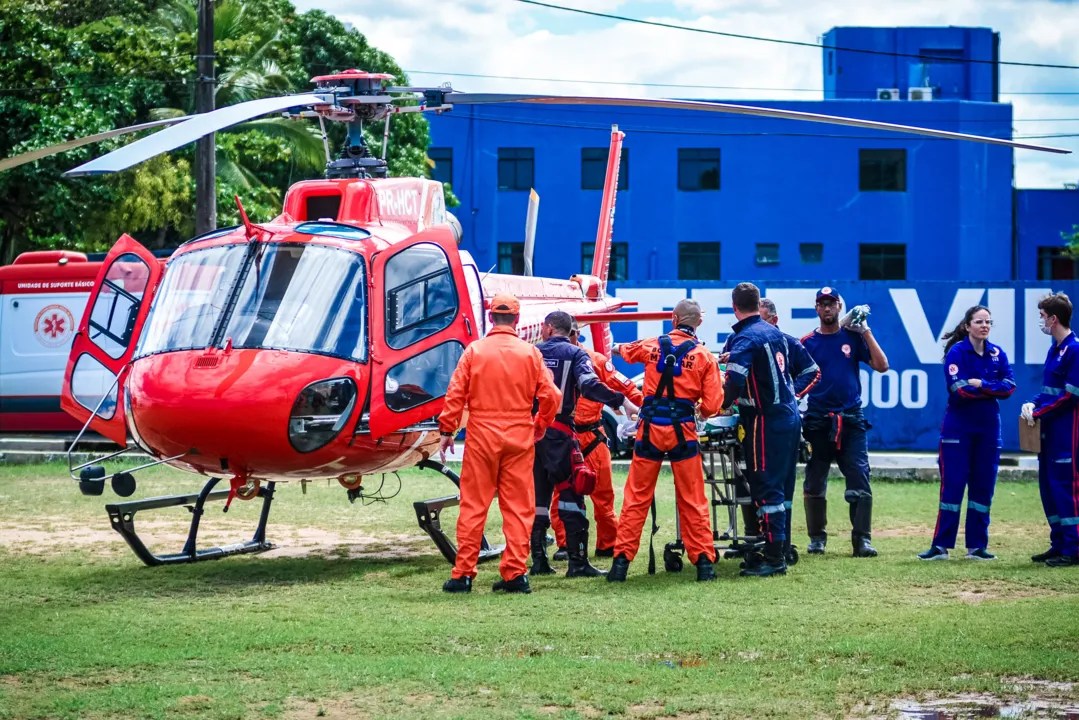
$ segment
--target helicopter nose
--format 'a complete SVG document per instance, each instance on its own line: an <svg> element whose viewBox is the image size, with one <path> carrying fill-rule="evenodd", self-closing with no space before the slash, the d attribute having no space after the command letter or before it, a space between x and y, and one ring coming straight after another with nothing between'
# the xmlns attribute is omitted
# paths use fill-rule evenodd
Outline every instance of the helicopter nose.
<svg viewBox="0 0 1079 720"><path fill-rule="evenodd" d="M228 353L196 351L168 353L135 360L127 383L133 433L162 457L184 456L181 461L205 473L244 472L253 475L303 476L313 467L336 460L352 438L357 418L366 398L367 367L354 362L310 354L271 350L234 350Z"/></svg>

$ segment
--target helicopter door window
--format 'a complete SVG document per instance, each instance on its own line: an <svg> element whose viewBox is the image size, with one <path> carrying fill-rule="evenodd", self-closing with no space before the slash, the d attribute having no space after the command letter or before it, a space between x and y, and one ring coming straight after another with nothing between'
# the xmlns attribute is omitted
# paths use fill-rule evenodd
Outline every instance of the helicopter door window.
<svg viewBox="0 0 1079 720"><path fill-rule="evenodd" d="M113 359L120 358L128 348L132 339L134 326L149 277L149 268L137 255L126 253L116 259L109 267L91 311L89 322L89 339Z"/></svg>
<svg viewBox="0 0 1079 720"><path fill-rule="evenodd" d="M486 325L486 316L484 310L484 299L481 281L478 270L475 265L468 264L463 267L466 281L466 285L472 306L473 314L478 325L478 333L481 337L485 335Z"/></svg>
<svg viewBox="0 0 1079 720"><path fill-rule="evenodd" d="M453 322L458 306L458 297L448 258L439 246L428 243L419 243L400 252L389 259L385 266L386 287L387 343L391 349L401 349L443 330Z"/></svg>
<svg viewBox="0 0 1079 720"><path fill-rule="evenodd" d="M78 359L72 372L71 385L71 392L76 401L90 412L94 412L103 419L108 420L114 416L117 404L118 388L116 376L100 362L85 352Z"/></svg>
<svg viewBox="0 0 1079 720"><path fill-rule="evenodd" d="M446 394L451 377L465 348L460 342L450 341L433 347L391 368L387 373L385 383L385 401L390 410L397 412L403 412L440 398Z"/></svg>

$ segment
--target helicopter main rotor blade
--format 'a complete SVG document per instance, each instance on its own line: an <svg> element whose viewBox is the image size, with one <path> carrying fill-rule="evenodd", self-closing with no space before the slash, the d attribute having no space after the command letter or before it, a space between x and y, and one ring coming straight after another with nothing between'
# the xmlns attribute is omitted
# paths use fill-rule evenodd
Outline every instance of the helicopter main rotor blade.
<svg viewBox="0 0 1079 720"><path fill-rule="evenodd" d="M455 105L469 105L507 103L518 103L563 105L590 105L671 109L683 109L805 121L933 137L944 139L969 141L1060 154L1070 154L1071 150L1060 148L1031 144L1004 139L868 120L806 112L726 103L679 100L572 96L526 95L487 93L466 93L446 92L445 103Z"/></svg>
<svg viewBox="0 0 1079 720"><path fill-rule="evenodd" d="M0 172L56 154L94 143L131 133L183 122L192 116L184 116L139 124L116 129L72 140L38 149L0 160Z"/></svg>
<svg viewBox="0 0 1079 720"><path fill-rule="evenodd" d="M64 176L78 176L118 172L163 153L190 143L204 136L260 116L293 107L334 104L333 95L304 94L255 100L237 104L189 117L179 124L130 144L66 172Z"/></svg>

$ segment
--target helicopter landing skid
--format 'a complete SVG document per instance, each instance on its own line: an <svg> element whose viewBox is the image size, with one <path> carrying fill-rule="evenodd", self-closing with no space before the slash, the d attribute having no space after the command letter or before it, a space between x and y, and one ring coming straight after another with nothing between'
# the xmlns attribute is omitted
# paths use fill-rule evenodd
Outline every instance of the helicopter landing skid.
<svg viewBox="0 0 1079 720"><path fill-rule="evenodd" d="M441 528L439 516L443 509L460 505L459 494L413 503L419 525L431 538L441 553L451 565L456 563L457 548ZM418 463L417 468L434 470L447 477L459 488L460 484L459 476L443 464L430 460L425 460ZM491 546L484 535L481 540L481 546L478 561L483 562L501 557L505 545Z"/></svg>
<svg viewBox="0 0 1079 720"><path fill-rule="evenodd" d="M211 491L220 478L210 478L198 494L166 496L106 505L112 526L121 535L138 558L148 566L181 564L218 559L232 555L264 552L275 548L275 544L265 541L265 530L274 493L274 481L258 489L257 496L264 499L257 527L251 540L219 547L197 549L197 537L205 502L227 500L230 490ZM134 516L139 511L181 506L187 506L192 515L187 541L179 553L159 555L152 553L143 542L134 527Z"/></svg>

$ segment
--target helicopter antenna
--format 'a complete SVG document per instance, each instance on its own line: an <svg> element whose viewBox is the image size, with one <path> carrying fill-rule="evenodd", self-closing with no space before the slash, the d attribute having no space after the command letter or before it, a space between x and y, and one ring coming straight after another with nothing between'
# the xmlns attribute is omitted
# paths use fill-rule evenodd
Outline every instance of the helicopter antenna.
<svg viewBox="0 0 1079 720"><path fill-rule="evenodd" d="M249 241L255 234L255 230L246 213L239 196L234 194L234 198L239 211L240 217L245 228L246 236Z"/></svg>

